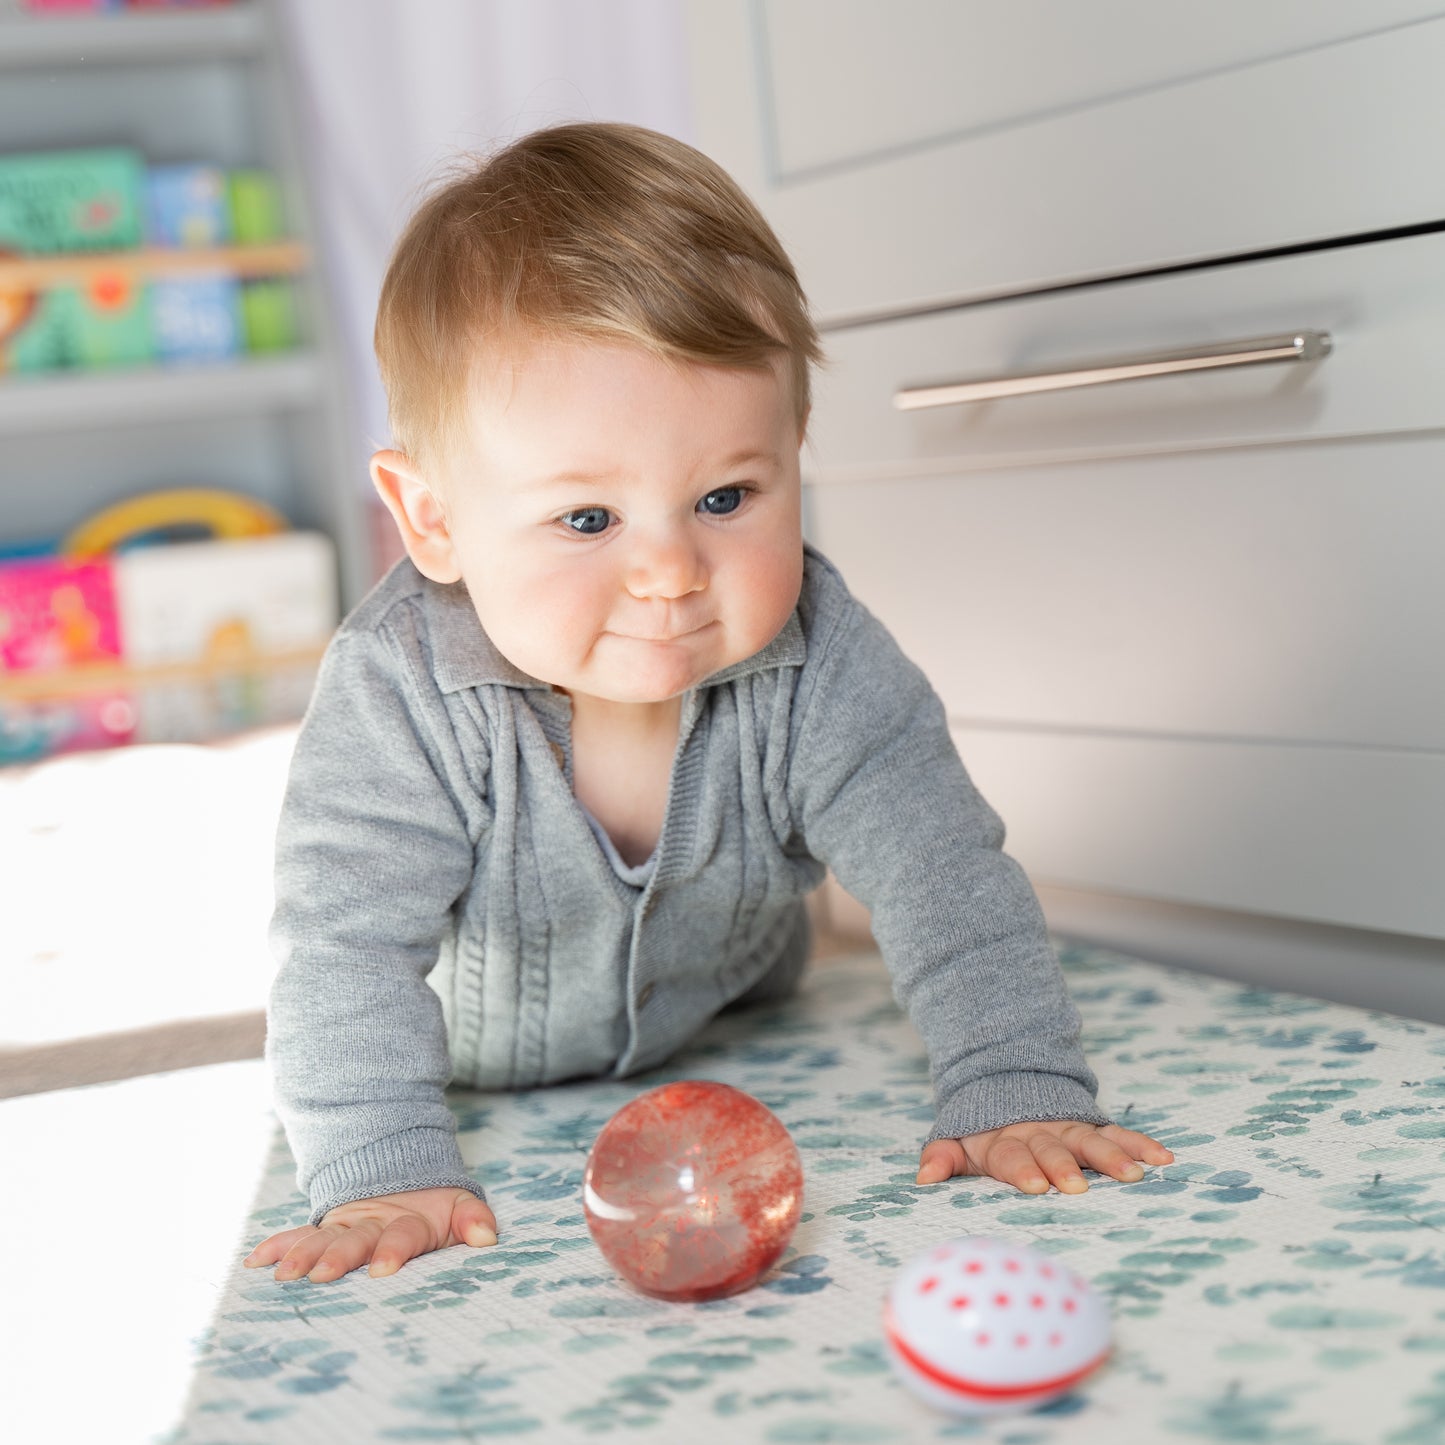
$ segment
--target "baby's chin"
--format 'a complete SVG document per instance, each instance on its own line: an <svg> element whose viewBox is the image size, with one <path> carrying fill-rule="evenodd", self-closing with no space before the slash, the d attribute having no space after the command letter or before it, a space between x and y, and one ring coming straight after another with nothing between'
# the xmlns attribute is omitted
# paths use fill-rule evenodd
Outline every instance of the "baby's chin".
<svg viewBox="0 0 1445 1445"><path fill-rule="evenodd" d="M579 670L574 682L561 684L567 692L586 694L616 703L655 704L675 699L750 653L733 656L737 649L719 645L720 639L708 639L708 644L686 639L676 644L641 642L632 639L604 637L594 649L586 667Z"/></svg>

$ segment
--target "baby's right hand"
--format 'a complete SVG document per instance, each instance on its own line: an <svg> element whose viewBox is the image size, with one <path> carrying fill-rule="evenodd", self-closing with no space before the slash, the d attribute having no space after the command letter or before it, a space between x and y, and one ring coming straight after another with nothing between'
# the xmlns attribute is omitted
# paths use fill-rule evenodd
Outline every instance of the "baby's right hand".
<svg viewBox="0 0 1445 1445"><path fill-rule="evenodd" d="M462 1243L480 1247L497 1244L495 1217L488 1205L467 1190L447 1187L400 1192L351 1202L330 1210L317 1227L308 1225L274 1234L261 1242L243 1262L247 1268L266 1267L280 1259L274 1278L285 1282L307 1274L314 1283L336 1279L370 1260L370 1276L379 1277L395 1273L407 1260L424 1253Z"/></svg>

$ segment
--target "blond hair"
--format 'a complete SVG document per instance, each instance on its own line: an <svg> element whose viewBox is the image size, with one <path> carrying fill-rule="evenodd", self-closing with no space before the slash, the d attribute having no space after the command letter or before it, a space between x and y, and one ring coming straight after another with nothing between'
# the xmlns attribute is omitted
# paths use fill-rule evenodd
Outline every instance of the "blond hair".
<svg viewBox="0 0 1445 1445"><path fill-rule="evenodd" d="M474 367L489 350L525 339L629 341L667 359L761 369L785 354L800 428L811 404L810 364L824 365L822 348L791 261L762 215L724 170L692 146L658 132L622 123L570 123L532 132L486 158L469 157L417 209L394 249L379 299L374 341L395 444L422 468L438 468L459 443L465 396Z"/></svg>

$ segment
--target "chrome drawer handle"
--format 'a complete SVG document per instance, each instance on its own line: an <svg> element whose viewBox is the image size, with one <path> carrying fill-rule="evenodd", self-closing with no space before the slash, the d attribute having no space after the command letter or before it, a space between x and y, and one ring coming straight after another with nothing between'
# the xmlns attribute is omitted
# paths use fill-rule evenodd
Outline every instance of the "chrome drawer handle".
<svg viewBox="0 0 1445 1445"><path fill-rule="evenodd" d="M892 401L898 410L912 410L1182 372L1285 361L1316 361L1328 355L1333 345L1329 332L1307 330L1284 335L1205 345L1182 352L1174 351L1135 356L1062 371L1022 373L978 380L907 387L896 392Z"/></svg>

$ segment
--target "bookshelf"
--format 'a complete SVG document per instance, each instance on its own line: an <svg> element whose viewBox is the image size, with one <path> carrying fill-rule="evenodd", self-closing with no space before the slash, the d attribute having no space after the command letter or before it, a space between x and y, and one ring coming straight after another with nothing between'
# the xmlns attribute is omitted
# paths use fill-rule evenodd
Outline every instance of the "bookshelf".
<svg viewBox="0 0 1445 1445"><path fill-rule="evenodd" d="M340 608L352 606L373 580L368 538L351 434L344 362L334 330L324 275L316 268L292 69L283 19L274 0L250 0L194 11L40 15L22 12L14 0L0 0L0 133L7 154L114 145L133 146L151 165L192 164L267 169L279 179L288 225L286 240L265 246L0 259L0 291L119 275L138 280L223 269L242 276L289 275L295 288L301 344L291 351L211 363L135 366L0 377L0 435L6 446L0 470L0 549L62 536L88 516L131 495L177 487L211 487L255 497L279 509L295 527L325 532L337 547Z"/></svg>

